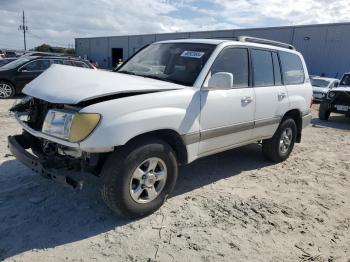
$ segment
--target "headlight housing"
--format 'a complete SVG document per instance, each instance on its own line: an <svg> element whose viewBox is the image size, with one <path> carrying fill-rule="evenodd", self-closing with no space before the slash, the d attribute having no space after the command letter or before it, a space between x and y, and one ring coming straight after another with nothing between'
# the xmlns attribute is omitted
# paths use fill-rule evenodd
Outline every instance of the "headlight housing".
<svg viewBox="0 0 350 262"><path fill-rule="evenodd" d="M336 94L334 93L336 92L330 91L328 94L329 99L330 98L334 98Z"/></svg>
<svg viewBox="0 0 350 262"><path fill-rule="evenodd" d="M42 132L52 136L73 142L79 142L83 140L89 136L99 123L100 119L100 115L95 113L78 113L61 110L49 110L47 114L42 128Z"/></svg>

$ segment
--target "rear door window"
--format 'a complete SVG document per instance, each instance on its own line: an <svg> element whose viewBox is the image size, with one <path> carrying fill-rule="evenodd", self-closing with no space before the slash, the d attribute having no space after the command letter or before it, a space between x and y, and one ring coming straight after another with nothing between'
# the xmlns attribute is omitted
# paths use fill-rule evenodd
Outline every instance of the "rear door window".
<svg viewBox="0 0 350 262"><path fill-rule="evenodd" d="M280 56L282 68L284 83L286 85L291 85L300 84L304 83L305 78L303 65L299 56L295 54L286 52L279 52Z"/></svg>
<svg viewBox="0 0 350 262"><path fill-rule="evenodd" d="M44 59L42 60L37 60L30 62L23 67L22 70L25 70L29 72L42 71L46 70L50 65L50 61L48 60L44 60Z"/></svg>
<svg viewBox="0 0 350 262"><path fill-rule="evenodd" d="M270 51L261 50L257 50L253 49L251 52L252 58L253 70L254 82L254 86L273 86L274 84L274 72L273 65L272 56Z"/></svg>

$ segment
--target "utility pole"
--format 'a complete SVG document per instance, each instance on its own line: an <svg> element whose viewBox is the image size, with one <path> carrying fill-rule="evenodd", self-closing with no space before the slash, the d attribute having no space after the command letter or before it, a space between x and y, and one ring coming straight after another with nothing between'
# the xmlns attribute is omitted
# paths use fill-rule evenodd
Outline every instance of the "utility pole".
<svg viewBox="0 0 350 262"><path fill-rule="evenodd" d="M25 15L23 10L22 23L23 24L19 26L19 30L23 31L24 47L24 51L26 51L26 31L28 31L28 26L26 26Z"/></svg>

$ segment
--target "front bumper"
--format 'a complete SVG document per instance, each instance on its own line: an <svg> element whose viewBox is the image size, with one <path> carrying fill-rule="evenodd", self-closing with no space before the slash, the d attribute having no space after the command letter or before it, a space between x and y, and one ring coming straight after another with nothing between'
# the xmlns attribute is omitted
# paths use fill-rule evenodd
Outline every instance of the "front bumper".
<svg viewBox="0 0 350 262"><path fill-rule="evenodd" d="M78 178L77 172L73 172L63 167L59 169L53 168L49 168L45 167L46 161L30 153L25 150L30 148L30 144L27 137L24 135L17 135L13 136L8 136L8 146L11 152L16 159L28 167L33 171L45 177L53 180L59 183L67 185L76 188L81 189L83 185L83 180Z"/></svg>

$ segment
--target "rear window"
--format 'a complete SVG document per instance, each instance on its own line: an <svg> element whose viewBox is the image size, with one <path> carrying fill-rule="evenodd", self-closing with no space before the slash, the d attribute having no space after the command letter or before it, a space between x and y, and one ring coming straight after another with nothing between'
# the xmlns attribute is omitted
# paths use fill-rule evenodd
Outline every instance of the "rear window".
<svg viewBox="0 0 350 262"><path fill-rule="evenodd" d="M282 66L282 70L284 82L285 85L289 85L300 84L304 83L305 78L303 65L299 56L295 54L286 52L280 52L280 58Z"/></svg>
<svg viewBox="0 0 350 262"><path fill-rule="evenodd" d="M78 61L74 61L74 63L73 61L74 65L78 67L89 68L84 62Z"/></svg>

